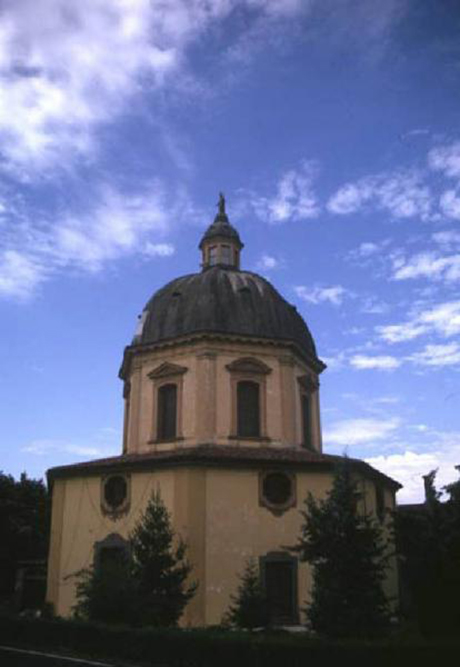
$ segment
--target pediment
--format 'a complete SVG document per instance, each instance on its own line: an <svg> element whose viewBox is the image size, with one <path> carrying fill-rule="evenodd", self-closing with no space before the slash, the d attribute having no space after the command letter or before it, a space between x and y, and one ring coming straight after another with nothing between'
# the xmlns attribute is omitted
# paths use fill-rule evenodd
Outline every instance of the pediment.
<svg viewBox="0 0 460 667"><path fill-rule="evenodd" d="M238 359L230 363L226 367L230 372L234 372L256 374L262 374L266 375L272 372L272 369L264 363L256 358L249 357L245 358Z"/></svg>
<svg viewBox="0 0 460 667"><path fill-rule="evenodd" d="M317 378L309 375L298 376L297 380L299 384L303 389L309 393L311 393L318 390L319 386L319 382Z"/></svg>
<svg viewBox="0 0 460 667"><path fill-rule="evenodd" d="M155 379L177 375L183 374L189 370L185 367L172 363L168 362L165 362L147 374L150 379Z"/></svg>

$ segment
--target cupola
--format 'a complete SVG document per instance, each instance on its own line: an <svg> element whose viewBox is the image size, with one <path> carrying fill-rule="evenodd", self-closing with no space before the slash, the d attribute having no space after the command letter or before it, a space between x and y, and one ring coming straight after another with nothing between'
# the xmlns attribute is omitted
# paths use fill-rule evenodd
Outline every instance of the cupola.
<svg viewBox="0 0 460 667"><path fill-rule="evenodd" d="M218 212L213 222L208 228L202 238L199 247L202 252L202 265L203 271L214 266L221 266L227 268L232 268L238 270L240 267L240 251L244 246L240 239L238 232L230 223L225 210L225 196L220 192L218 206Z"/></svg>

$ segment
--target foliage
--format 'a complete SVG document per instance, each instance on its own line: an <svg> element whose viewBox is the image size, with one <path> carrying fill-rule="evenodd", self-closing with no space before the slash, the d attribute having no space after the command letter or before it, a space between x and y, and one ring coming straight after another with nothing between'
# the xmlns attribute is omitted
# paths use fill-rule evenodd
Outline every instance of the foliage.
<svg viewBox="0 0 460 667"><path fill-rule="evenodd" d="M91 567L80 571L77 575L76 595L77 603L74 608L74 614L77 619L85 619L116 624L130 624L135 625L139 623L137 599L137 589L136 584L130 572L129 563L125 558L118 561L109 563L99 568Z"/></svg>
<svg viewBox="0 0 460 667"><path fill-rule="evenodd" d="M458 603L460 596L460 479L444 488L448 498L445 502L441 501L441 492L436 489L435 484L436 471L432 471L425 479L426 504L406 510L402 506L396 514L396 530L398 549L401 554L401 571L403 581L409 592L409 601L405 601L405 611L407 615L415 617L422 632L428 636L445 635L456 635L460 629L460 614Z"/></svg>
<svg viewBox="0 0 460 667"><path fill-rule="evenodd" d="M371 637L379 634L387 627L389 615L388 603L382 588L389 555L387 545L380 527L372 517L361 511L359 504L361 495L353 478L350 462L346 457L337 469L332 488L324 500L315 500L310 493L305 502L305 509L302 514L304 520L299 541L291 550L298 552L301 560L306 561L313 566L313 584L311 602L306 611L311 628L323 636L340 638L355 637Z"/></svg>
<svg viewBox="0 0 460 667"><path fill-rule="evenodd" d="M187 603L193 596L197 587L196 583L186 584L192 569L186 558L187 547L185 542L173 532L168 512L158 490L152 494L146 508L129 537L129 556L99 567L85 569L77 573L77 604L74 609L76 617L118 623L123 622L133 625L169 626L176 625Z"/></svg>
<svg viewBox="0 0 460 667"><path fill-rule="evenodd" d="M419 664L426 662L451 661L459 647L458 642L427 642L418 638L407 641L393 640L369 642L365 641L325 642L311 639L306 633L266 633L232 632L203 629L153 628L139 629L63 620L49 620L4 616L0 614L0 644L31 648L57 653L75 654L81 658L86 656L95 660L126 664L216 667L297 667L335 662L344 664L381 666ZM19 665L26 661L19 658Z"/></svg>
<svg viewBox="0 0 460 667"><path fill-rule="evenodd" d="M268 622L267 600L263 589L261 585L259 571L255 561L252 557L247 563L237 590L237 594L231 597L233 603L230 607L226 619L230 624L242 628L250 628L263 627L267 626Z"/></svg>
<svg viewBox="0 0 460 667"><path fill-rule="evenodd" d="M145 623L160 626L176 625L187 603L193 596L197 588L197 583L186 584L192 568L186 557L187 544L180 537L176 537L172 528L169 515L158 490L152 496L144 513L130 536L133 575L138 585L143 619Z"/></svg>
<svg viewBox="0 0 460 667"><path fill-rule="evenodd" d="M25 473L21 474L20 478L17 482L11 475L6 475L0 472L0 597L11 595L14 589L15 577L16 570L19 562L25 560L38 560L46 558L48 549L50 509L50 499L45 485L42 480L29 479Z"/></svg>

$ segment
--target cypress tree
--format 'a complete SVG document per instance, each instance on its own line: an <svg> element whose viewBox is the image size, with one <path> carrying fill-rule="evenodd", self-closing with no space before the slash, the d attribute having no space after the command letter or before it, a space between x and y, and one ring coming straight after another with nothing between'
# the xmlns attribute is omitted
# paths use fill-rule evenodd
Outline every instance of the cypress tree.
<svg viewBox="0 0 460 667"><path fill-rule="evenodd" d="M306 611L311 628L321 635L337 638L354 637L371 637L379 634L387 627L389 619L388 603L382 588L389 555L388 546L383 536L381 528L373 518L360 510L359 503L361 495L353 478L350 461L346 457L336 472L332 487L325 500L315 500L310 493L305 502L305 510L301 512L304 520L298 544L291 549L299 554L300 559L313 565L313 583L311 601Z"/></svg>
<svg viewBox="0 0 460 667"><path fill-rule="evenodd" d="M227 618L231 624L241 628L253 628L266 626L268 622L267 607L266 597L260 582L259 570L254 559L250 558L247 563L237 590L237 594L231 597L233 603L230 607Z"/></svg>
<svg viewBox="0 0 460 667"><path fill-rule="evenodd" d="M141 621L143 625L168 626L176 625L186 605L196 592L197 582L186 583L193 567L186 558L187 545L180 537L176 536L172 528L169 514L157 489L152 495L144 512L130 536L132 566L132 573L138 588Z"/></svg>

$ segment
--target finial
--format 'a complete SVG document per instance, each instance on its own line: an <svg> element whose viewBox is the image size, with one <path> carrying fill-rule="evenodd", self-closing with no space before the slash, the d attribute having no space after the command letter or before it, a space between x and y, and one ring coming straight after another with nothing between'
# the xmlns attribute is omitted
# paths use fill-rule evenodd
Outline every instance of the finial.
<svg viewBox="0 0 460 667"><path fill-rule="evenodd" d="M222 192L220 192L219 195L218 207L220 216L224 216L226 215L225 208L225 198Z"/></svg>

